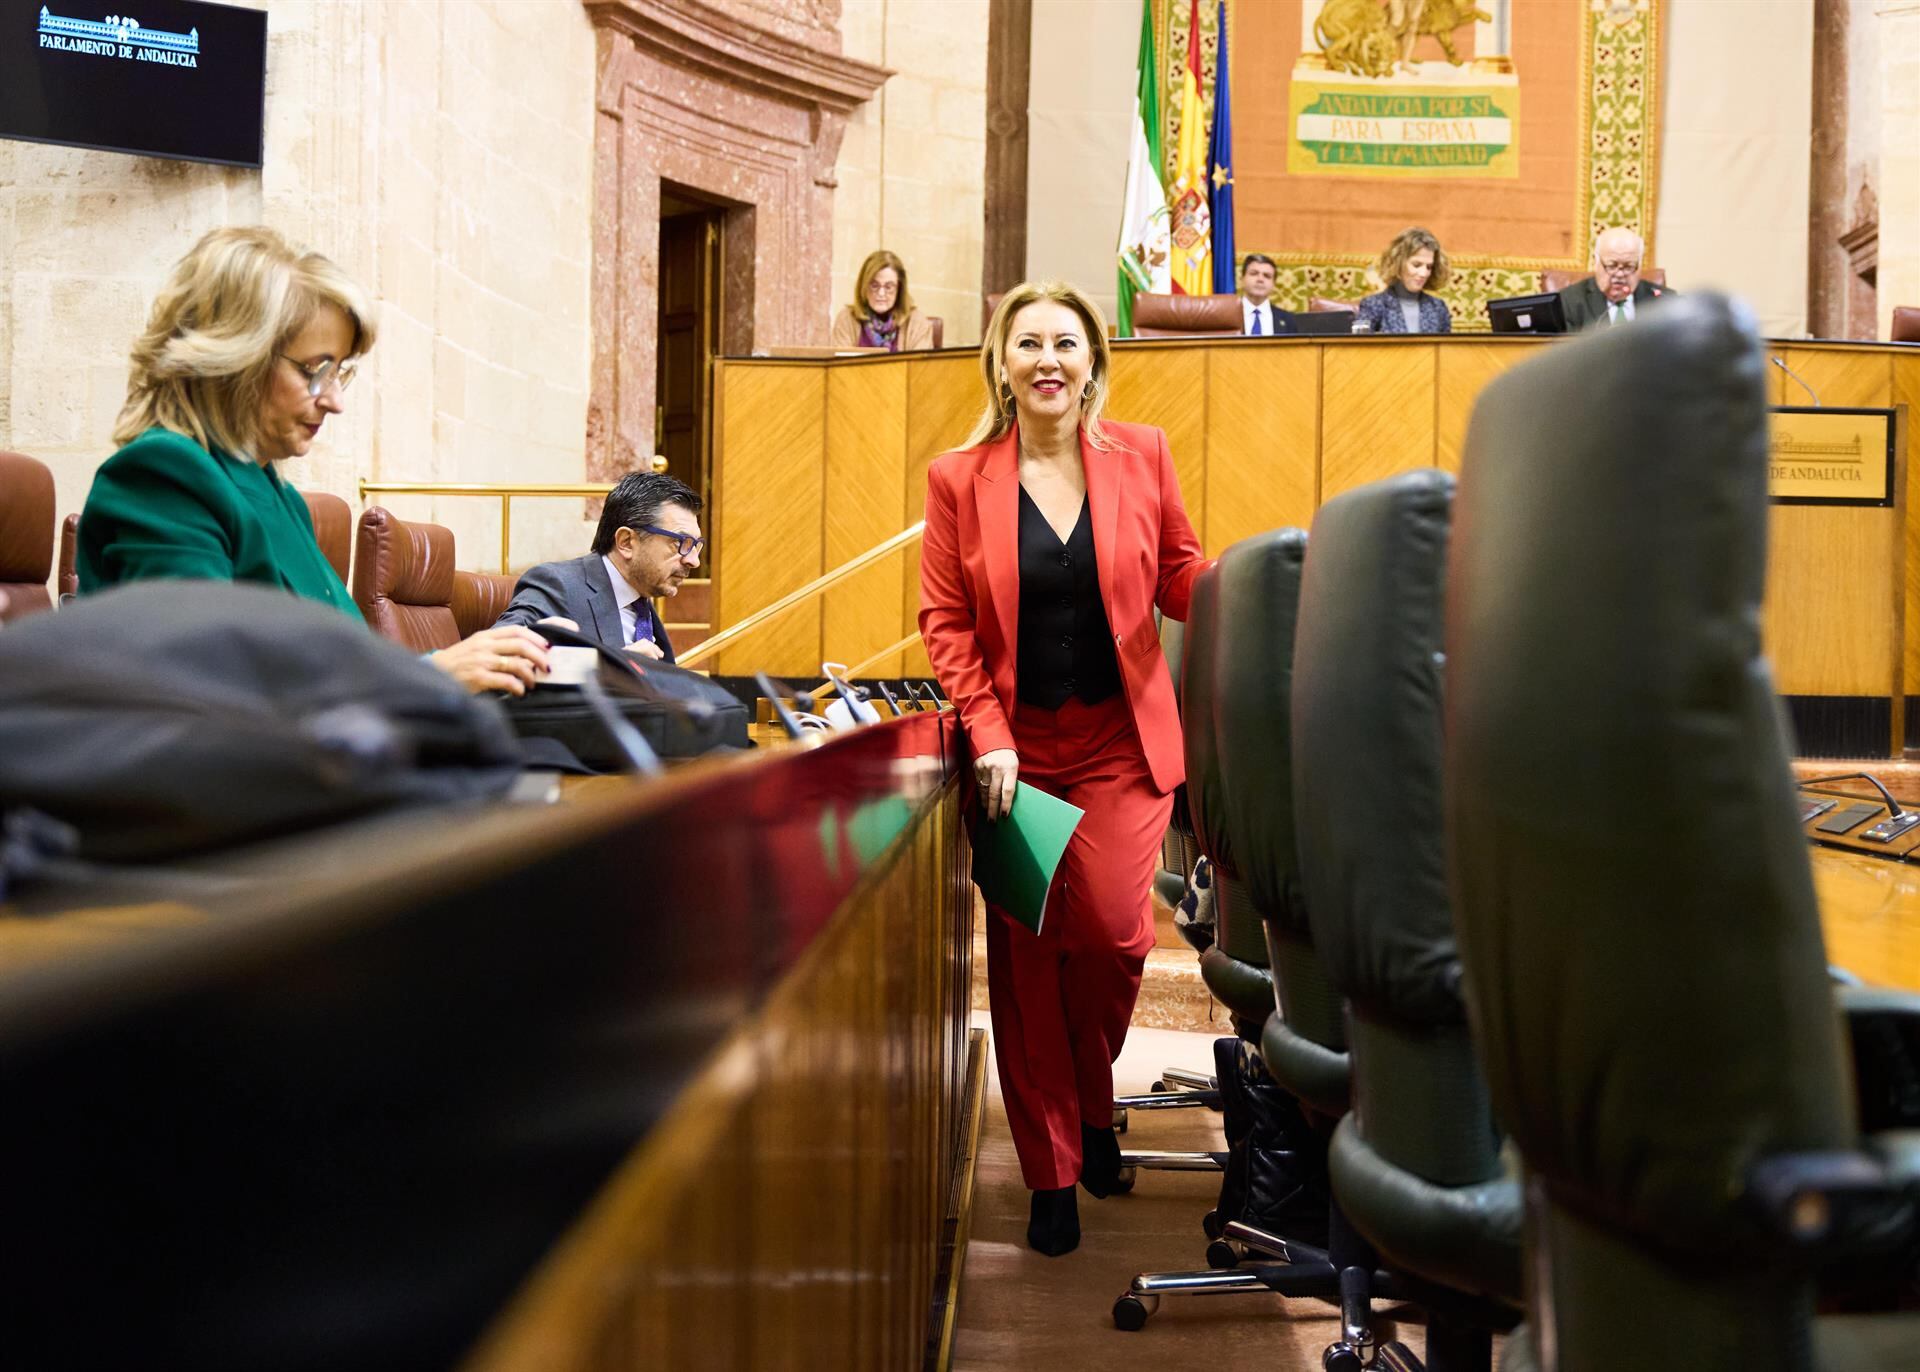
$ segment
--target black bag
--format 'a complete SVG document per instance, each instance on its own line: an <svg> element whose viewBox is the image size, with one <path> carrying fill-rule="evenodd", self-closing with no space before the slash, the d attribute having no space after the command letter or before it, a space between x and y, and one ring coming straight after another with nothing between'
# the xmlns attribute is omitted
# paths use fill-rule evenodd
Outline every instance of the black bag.
<svg viewBox="0 0 1920 1372"><path fill-rule="evenodd" d="M552 645L592 647L600 654L598 680L620 715L637 730L660 758L686 759L723 747L749 748L748 707L724 687L699 674L662 661L644 660L548 622L532 627ZM578 687L547 683L505 703L508 717L523 741L554 740L588 769L605 772L628 771L629 759ZM550 756L528 747L529 764L546 765Z"/></svg>
<svg viewBox="0 0 1920 1372"><path fill-rule="evenodd" d="M395 806L492 798L507 791L521 768L517 743L497 703L472 697L452 678L334 610L262 586L164 580L129 586L0 628L0 813L12 812L12 833L58 831L60 826L22 823L32 810L72 827L79 857L116 863L160 860L325 824Z"/></svg>

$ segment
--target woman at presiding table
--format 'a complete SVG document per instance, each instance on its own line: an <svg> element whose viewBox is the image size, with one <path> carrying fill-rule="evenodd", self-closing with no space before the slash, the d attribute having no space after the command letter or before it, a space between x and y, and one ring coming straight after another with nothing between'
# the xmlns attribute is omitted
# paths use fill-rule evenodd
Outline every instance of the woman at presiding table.
<svg viewBox="0 0 1920 1372"><path fill-rule="evenodd" d="M343 412L345 393L376 334L375 316L363 291L330 260L316 253L297 253L277 232L259 226L212 230L174 267L132 352L128 396L112 434L118 451L99 468L81 515L76 556L81 595L146 579L173 578L253 582L279 587L361 619L359 610L317 543L305 499L279 474L279 463L307 454L329 417ZM547 643L530 629L514 626L484 630L427 659L471 690L522 692L548 669Z"/></svg>
<svg viewBox="0 0 1920 1372"><path fill-rule="evenodd" d="M908 290L906 268L898 255L884 249L869 254L862 264L856 279L855 300L835 317L829 338L834 348L871 347L893 352L927 350L933 348L932 321L915 307Z"/></svg>
<svg viewBox="0 0 1920 1372"><path fill-rule="evenodd" d="M1121 1157L1112 1126L1112 1067L1125 1038L1153 932L1150 884L1174 789L1185 778L1180 722L1152 611L1185 620L1194 581L1207 564L1183 506L1165 434L1157 428L1101 420L1111 372L1106 329L1095 303L1070 284L1028 282L1007 293L993 315L980 353L987 403L966 446L937 458L929 469L919 623L934 671L957 708L973 752L979 822L997 822L1009 812L1018 783L1031 782L1085 810L1061 864L1039 936L992 908L987 927L990 1004L1000 1081L1024 1180L1033 1193L1027 1242L1048 1256L1066 1253L1080 1241L1075 1182L1102 1198L1117 1185Z"/></svg>
<svg viewBox="0 0 1920 1372"><path fill-rule="evenodd" d="M1451 318L1449 307L1429 290L1444 287L1450 278L1450 265L1434 234L1422 227L1409 227L1396 236L1375 264L1374 273L1386 288L1359 301L1358 320L1374 333L1420 334L1450 334Z"/></svg>

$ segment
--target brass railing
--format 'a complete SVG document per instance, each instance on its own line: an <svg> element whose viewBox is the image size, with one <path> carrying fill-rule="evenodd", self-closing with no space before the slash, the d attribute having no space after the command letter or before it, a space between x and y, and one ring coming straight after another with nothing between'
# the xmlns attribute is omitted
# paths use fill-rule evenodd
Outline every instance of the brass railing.
<svg viewBox="0 0 1920 1372"><path fill-rule="evenodd" d="M359 499L364 506L369 495L418 495L498 498L501 503L500 539L500 572L510 572L511 503L515 498L586 497L604 496L614 488L610 483L409 483L363 481L358 482ZM651 458L651 469L656 472L666 471L666 458L656 455Z"/></svg>
<svg viewBox="0 0 1920 1372"><path fill-rule="evenodd" d="M913 543L922 536L925 523L921 521L854 557L676 656L677 664L686 666L710 656L721 648L795 607L815 598L834 585L875 562ZM917 634L902 642L911 642Z"/></svg>

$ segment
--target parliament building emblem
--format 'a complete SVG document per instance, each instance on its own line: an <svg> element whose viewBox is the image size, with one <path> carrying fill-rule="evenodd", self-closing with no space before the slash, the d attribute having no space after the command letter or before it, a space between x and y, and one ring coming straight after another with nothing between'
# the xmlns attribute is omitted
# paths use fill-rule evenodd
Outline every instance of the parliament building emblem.
<svg viewBox="0 0 1920 1372"><path fill-rule="evenodd" d="M184 34L145 28L132 16L110 15L96 21L53 15L44 5L39 12L38 43L41 48L78 54L183 67L197 67L200 48L197 27Z"/></svg>

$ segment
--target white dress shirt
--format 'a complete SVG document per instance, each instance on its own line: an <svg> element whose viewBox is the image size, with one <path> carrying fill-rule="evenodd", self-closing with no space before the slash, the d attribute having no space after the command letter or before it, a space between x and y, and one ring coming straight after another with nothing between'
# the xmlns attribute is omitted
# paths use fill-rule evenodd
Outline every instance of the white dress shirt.
<svg viewBox="0 0 1920 1372"><path fill-rule="evenodd" d="M1274 317L1271 299L1257 305L1243 295L1241 301L1243 308L1243 334L1251 334L1253 330L1253 320L1257 312L1261 320L1261 335L1270 335L1274 333Z"/></svg>
<svg viewBox="0 0 1920 1372"><path fill-rule="evenodd" d="M1630 295L1617 304L1623 316L1617 322L1614 314L1615 302L1609 301L1608 318L1609 325L1618 322L1631 322L1634 318L1634 298Z"/></svg>
<svg viewBox="0 0 1920 1372"><path fill-rule="evenodd" d="M653 641L650 615L643 619L638 612L644 599L609 558L603 555L603 562L614 590L622 624L623 644L635 643L636 628L643 625L646 629L645 641Z"/></svg>

